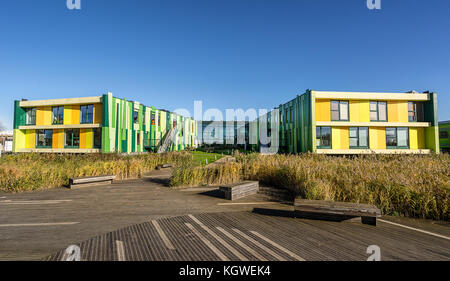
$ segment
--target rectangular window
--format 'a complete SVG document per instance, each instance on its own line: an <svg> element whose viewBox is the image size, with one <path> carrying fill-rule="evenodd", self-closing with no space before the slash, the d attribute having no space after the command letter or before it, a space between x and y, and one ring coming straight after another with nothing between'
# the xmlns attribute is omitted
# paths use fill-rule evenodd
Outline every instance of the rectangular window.
<svg viewBox="0 0 450 281"><path fill-rule="evenodd" d="M331 148L331 127L316 127L316 144L317 148Z"/></svg>
<svg viewBox="0 0 450 281"><path fill-rule="evenodd" d="M139 123L139 119L138 117L139 113L136 109L133 113L133 119L135 124L138 124Z"/></svg>
<svg viewBox="0 0 450 281"><path fill-rule="evenodd" d="M368 148L369 144L369 128L367 127L350 127L349 130L349 144L350 148Z"/></svg>
<svg viewBox="0 0 450 281"><path fill-rule="evenodd" d="M449 134L447 130L440 130L439 133L439 138L441 139L445 139L449 138Z"/></svg>
<svg viewBox="0 0 450 281"><path fill-rule="evenodd" d="M422 122L423 120L423 103L417 102L408 102L408 118L409 122Z"/></svg>
<svg viewBox="0 0 450 281"><path fill-rule="evenodd" d="M141 136L140 132L137 132L137 145L140 145L141 141L140 143Z"/></svg>
<svg viewBox="0 0 450 281"><path fill-rule="evenodd" d="M102 129L100 128L94 128L93 131L93 147L99 149L101 148L102 136Z"/></svg>
<svg viewBox="0 0 450 281"><path fill-rule="evenodd" d="M331 120L334 121L348 121L349 119L349 102L347 101L331 101Z"/></svg>
<svg viewBox="0 0 450 281"><path fill-rule="evenodd" d="M155 114L153 113L151 113L151 125L155 125Z"/></svg>
<svg viewBox="0 0 450 281"><path fill-rule="evenodd" d="M409 129L400 127L401 128L386 128L386 144L387 148L409 148Z"/></svg>
<svg viewBox="0 0 450 281"><path fill-rule="evenodd" d="M65 148L79 148L80 133L80 129L69 129L65 130Z"/></svg>
<svg viewBox="0 0 450 281"><path fill-rule="evenodd" d="M36 123L36 108L26 108L26 125L35 125Z"/></svg>
<svg viewBox="0 0 450 281"><path fill-rule="evenodd" d="M51 148L52 146L52 137L53 131L51 130L36 130L36 148Z"/></svg>
<svg viewBox="0 0 450 281"><path fill-rule="evenodd" d="M81 106L80 107L80 123L83 124L89 123L93 123L93 105L83 105Z"/></svg>
<svg viewBox="0 0 450 281"><path fill-rule="evenodd" d="M145 125L145 124L146 118L145 120L146 113L144 109L142 111L142 124Z"/></svg>
<svg viewBox="0 0 450 281"><path fill-rule="evenodd" d="M52 110L52 124L54 125L59 124L63 124L64 118L64 106L59 106L57 107L53 107Z"/></svg>
<svg viewBox="0 0 450 281"><path fill-rule="evenodd" d="M286 108L285 111L285 123L288 123L289 122L288 117L288 108Z"/></svg>
<svg viewBox="0 0 450 281"><path fill-rule="evenodd" d="M387 121L387 103L385 102L371 101L370 104L370 120L373 121Z"/></svg>

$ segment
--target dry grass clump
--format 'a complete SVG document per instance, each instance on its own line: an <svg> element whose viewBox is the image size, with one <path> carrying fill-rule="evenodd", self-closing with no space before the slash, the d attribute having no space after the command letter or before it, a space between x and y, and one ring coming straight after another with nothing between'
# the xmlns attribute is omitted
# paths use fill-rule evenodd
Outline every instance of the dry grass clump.
<svg viewBox="0 0 450 281"><path fill-rule="evenodd" d="M117 179L136 178L141 177L143 173L154 169L159 164L172 163L176 164L191 161L192 155L186 152L173 152L164 154L145 154L129 156L123 156L115 154L88 154L84 155L68 154L19 154L0 157L0 191L9 192L17 192L34 190L46 188L59 187L68 184L69 178L86 176L109 175L115 175Z"/></svg>
<svg viewBox="0 0 450 281"><path fill-rule="evenodd" d="M436 219L449 220L450 159L448 155L431 156L409 155L372 155L353 157L335 157L312 154L296 155L276 155L266 156L257 154L243 155L236 155L237 163L226 164L215 167L199 167L191 170L183 166L176 170L172 179L172 185L177 186L183 185L220 184L236 182L242 180L257 180L264 184L291 190L303 198L325 200L374 204L380 208L384 214Z"/></svg>

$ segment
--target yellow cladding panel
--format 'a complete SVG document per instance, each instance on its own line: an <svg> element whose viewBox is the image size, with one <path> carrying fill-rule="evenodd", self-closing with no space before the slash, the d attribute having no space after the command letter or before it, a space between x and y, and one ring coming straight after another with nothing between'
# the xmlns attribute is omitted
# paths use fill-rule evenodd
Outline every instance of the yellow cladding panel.
<svg viewBox="0 0 450 281"><path fill-rule="evenodd" d="M349 112L350 122L370 122L370 108L369 106L370 102L368 101L350 100L349 103Z"/></svg>
<svg viewBox="0 0 450 281"><path fill-rule="evenodd" d="M36 110L36 125L51 125L52 123L52 108L50 107L38 107Z"/></svg>
<svg viewBox="0 0 450 281"><path fill-rule="evenodd" d="M332 120L330 118L331 113L330 112L330 100L323 99L320 99L316 100L315 109L316 107L316 121L328 121Z"/></svg>
<svg viewBox="0 0 450 281"><path fill-rule="evenodd" d="M332 127L332 149L349 149L349 132L348 128L344 127Z"/></svg>
<svg viewBox="0 0 450 281"><path fill-rule="evenodd" d="M388 122L408 122L408 101L388 101Z"/></svg>
<svg viewBox="0 0 450 281"><path fill-rule="evenodd" d="M64 108L64 125L71 125L72 123L72 106L70 105L65 105Z"/></svg>
<svg viewBox="0 0 450 281"><path fill-rule="evenodd" d="M424 128L409 128L410 148L411 149L425 149L425 139Z"/></svg>
<svg viewBox="0 0 450 281"><path fill-rule="evenodd" d="M64 130L62 129L56 129L54 130L53 131L52 144L52 148L55 148L59 149L64 148L64 137L65 139Z"/></svg>
<svg viewBox="0 0 450 281"><path fill-rule="evenodd" d="M97 124L102 124L102 104L94 104L94 123Z"/></svg>
<svg viewBox="0 0 450 281"><path fill-rule="evenodd" d="M92 129L80 129L80 149L92 149L93 147L93 133Z"/></svg>
<svg viewBox="0 0 450 281"><path fill-rule="evenodd" d="M36 138L35 130L26 130L25 137L25 148L35 148Z"/></svg>
<svg viewBox="0 0 450 281"><path fill-rule="evenodd" d="M26 140L25 130L14 129L13 134L13 140L14 138L13 145L13 152L17 152L21 149L25 148L25 138Z"/></svg>
<svg viewBox="0 0 450 281"><path fill-rule="evenodd" d="M383 127L370 127L369 130L369 141L370 149L386 149L386 141L385 128Z"/></svg>
<svg viewBox="0 0 450 281"><path fill-rule="evenodd" d="M80 124L80 106L78 105L72 105L71 118L71 120L72 124Z"/></svg>

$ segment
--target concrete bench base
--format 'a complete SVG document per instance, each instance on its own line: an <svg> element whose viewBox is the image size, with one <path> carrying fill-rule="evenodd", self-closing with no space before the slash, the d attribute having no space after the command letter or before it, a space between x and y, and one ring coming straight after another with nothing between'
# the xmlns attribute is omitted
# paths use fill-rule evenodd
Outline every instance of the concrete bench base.
<svg viewBox="0 0 450 281"><path fill-rule="evenodd" d="M356 217L361 217L362 224L376 225L376 218L381 217L381 211L375 206L368 204L349 203L343 202L337 202L317 200L313 200L295 199L294 206L296 217L311 217L338 220L339 218L346 219Z"/></svg>
<svg viewBox="0 0 450 281"><path fill-rule="evenodd" d="M107 175L109 176L95 176L91 177L73 178L69 179L69 188L73 189L74 188L84 187L91 186L105 185L112 184L115 178L115 176Z"/></svg>
<svg viewBox="0 0 450 281"><path fill-rule="evenodd" d="M221 190L224 194L225 199L231 200L235 200L249 195L256 194L258 193L259 187L259 182L257 181L245 181L243 182L237 183L220 187L220 192Z"/></svg>

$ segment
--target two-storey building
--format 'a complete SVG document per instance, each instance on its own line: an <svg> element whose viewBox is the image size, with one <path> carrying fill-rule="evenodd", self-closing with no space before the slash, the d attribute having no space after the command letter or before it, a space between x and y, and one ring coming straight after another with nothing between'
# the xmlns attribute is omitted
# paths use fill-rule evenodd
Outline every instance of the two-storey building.
<svg viewBox="0 0 450 281"><path fill-rule="evenodd" d="M197 127L193 119L184 117L167 111L146 106L138 102L117 98L109 93L101 96L31 101L15 101L14 120L14 135L13 152L93 153L101 152L105 153L114 152L122 153L141 152L148 150L155 150L160 144L167 132L172 129L177 131L167 150L181 150L195 145Z"/></svg>
<svg viewBox="0 0 450 281"><path fill-rule="evenodd" d="M279 151L288 153L311 152L326 154L358 154L381 153L418 153L422 154L439 153L439 143L437 105L437 93L422 93L413 92L407 93L378 93L356 92L336 92L307 90L305 93L278 107L279 118L274 120L279 121ZM271 119L264 116L260 118Z"/></svg>

